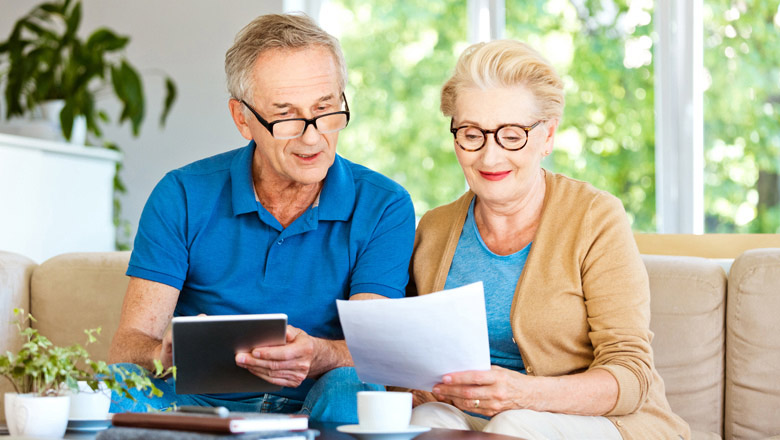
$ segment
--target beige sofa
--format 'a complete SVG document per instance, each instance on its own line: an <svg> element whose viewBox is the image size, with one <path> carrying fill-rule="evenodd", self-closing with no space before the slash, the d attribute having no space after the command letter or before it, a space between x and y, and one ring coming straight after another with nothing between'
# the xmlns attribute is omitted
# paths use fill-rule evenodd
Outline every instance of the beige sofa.
<svg viewBox="0 0 780 440"><path fill-rule="evenodd" d="M651 292L653 343L657 368L664 379L670 404L694 429L694 438L763 439L780 434L780 248L750 250L735 259L728 276L720 263L706 258L651 255L643 256L650 279ZM105 359L111 338L117 327L121 304L128 280L124 275L129 257L129 252L62 254L39 265L20 255L0 251L0 350L15 350L20 342L12 325L12 308L19 307L31 311L37 319L36 327L58 344L84 343L84 328L103 327L100 342L89 349L94 356ZM9 390L7 384L1 383L0 392Z"/></svg>

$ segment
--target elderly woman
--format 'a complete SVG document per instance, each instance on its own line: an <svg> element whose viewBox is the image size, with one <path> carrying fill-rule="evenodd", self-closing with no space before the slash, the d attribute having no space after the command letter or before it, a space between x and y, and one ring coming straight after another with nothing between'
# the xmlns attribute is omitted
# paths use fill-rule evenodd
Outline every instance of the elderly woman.
<svg viewBox="0 0 780 440"><path fill-rule="evenodd" d="M690 438L689 426L670 409L664 393L664 383L654 368L651 344L648 279L620 200L590 185L540 168L542 159L551 153L564 104L562 81L546 60L524 43L505 40L473 45L462 54L452 76L442 89L441 111L451 119L454 149L471 190L454 202L428 212L420 221L416 237L409 294L425 294L478 281L484 282L492 369L488 371L469 371L446 374L430 393L416 390L412 424L501 433L532 439L665 439Z"/></svg>

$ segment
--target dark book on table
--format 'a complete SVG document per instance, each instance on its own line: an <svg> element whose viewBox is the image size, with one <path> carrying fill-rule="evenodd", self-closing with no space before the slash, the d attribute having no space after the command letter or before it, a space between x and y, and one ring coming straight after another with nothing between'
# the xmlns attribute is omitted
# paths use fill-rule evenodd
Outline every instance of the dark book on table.
<svg viewBox="0 0 780 440"><path fill-rule="evenodd" d="M207 414L201 414L174 412L129 413L117 413L112 416L112 425L117 426L203 432L222 433L226 434L305 430L308 428L308 417L304 415L231 412L229 416L223 417Z"/></svg>
<svg viewBox="0 0 780 440"><path fill-rule="evenodd" d="M314 440L319 435L319 431L313 429L309 429L304 431L277 431L236 434L210 433L187 431L142 428L120 427L113 427L97 434L95 440L146 440L150 439L161 440Z"/></svg>

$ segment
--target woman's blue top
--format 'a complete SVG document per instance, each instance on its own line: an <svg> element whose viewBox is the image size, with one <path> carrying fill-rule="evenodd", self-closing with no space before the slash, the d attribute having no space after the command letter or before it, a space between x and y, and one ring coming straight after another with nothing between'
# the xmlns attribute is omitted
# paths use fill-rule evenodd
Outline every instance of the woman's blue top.
<svg viewBox="0 0 780 440"><path fill-rule="evenodd" d="M504 256L498 255L490 251L482 239L474 218L474 208L475 198L471 203L445 284L445 289L451 289L479 281L483 281L491 360L491 364L524 373L525 369L521 355L514 341L510 321L510 311L516 286L525 264L532 242L518 252Z"/></svg>

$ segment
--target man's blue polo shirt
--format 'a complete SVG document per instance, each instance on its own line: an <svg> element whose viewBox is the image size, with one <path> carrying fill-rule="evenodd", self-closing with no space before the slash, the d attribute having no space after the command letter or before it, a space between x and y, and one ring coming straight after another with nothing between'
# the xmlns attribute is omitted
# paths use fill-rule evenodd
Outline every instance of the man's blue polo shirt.
<svg viewBox="0 0 780 440"><path fill-rule="evenodd" d="M412 202L407 192L392 180L337 155L325 178L317 206L312 206L285 229L255 198L251 172L255 142L245 147L204 159L168 173L153 190L142 213L127 275L167 284L181 290L175 312L175 316L271 313L287 313L290 324L302 329L312 336L329 339L343 339L335 302L357 293L374 293L393 298L402 297L408 280L408 266L413 246L415 222ZM308 380L296 389L285 389L278 394L302 400L311 384Z"/></svg>

